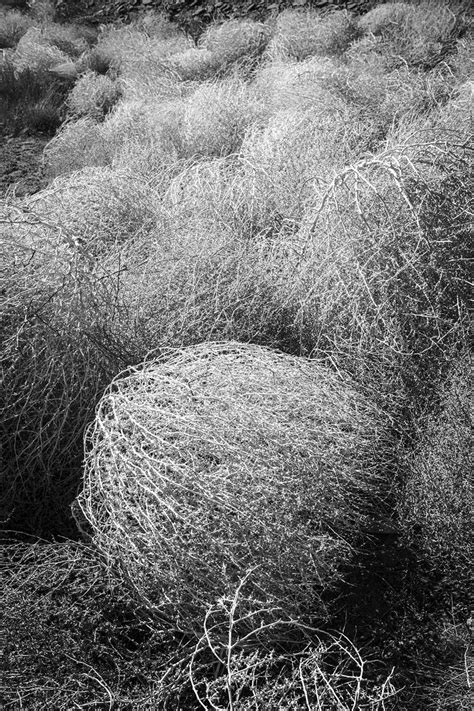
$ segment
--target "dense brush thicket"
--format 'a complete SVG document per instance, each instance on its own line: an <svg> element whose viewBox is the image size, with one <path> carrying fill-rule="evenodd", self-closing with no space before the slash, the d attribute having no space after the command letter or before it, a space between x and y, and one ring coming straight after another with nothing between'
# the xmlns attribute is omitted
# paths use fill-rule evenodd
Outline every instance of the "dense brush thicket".
<svg viewBox="0 0 474 711"><path fill-rule="evenodd" d="M37 0L26 15L14 8L0 11L0 92L14 133L43 129L55 134L44 150L45 188L20 200L13 191L0 203L2 305L0 313L3 484L1 510L5 539L4 626L7 632L6 708L61 709L99 704L112 708L215 709L468 709L470 658L463 623L468 614L472 492L469 476L470 393L470 239L473 223L473 34L468 9L444 1L383 3L356 15L348 10L287 9L269 16L243 16L202 27L195 37L156 11L98 28L54 22L52 5ZM368 612L365 591L379 600ZM33 543L8 538L42 536Z"/></svg>

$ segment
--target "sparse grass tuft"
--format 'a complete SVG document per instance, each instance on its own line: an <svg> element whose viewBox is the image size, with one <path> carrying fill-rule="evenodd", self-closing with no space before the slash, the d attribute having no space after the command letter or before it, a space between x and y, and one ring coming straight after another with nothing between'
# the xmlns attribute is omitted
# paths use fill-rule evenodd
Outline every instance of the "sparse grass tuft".
<svg viewBox="0 0 474 711"><path fill-rule="evenodd" d="M0 49L10 48L14 48L33 23L31 18L26 15L14 10L0 10Z"/></svg>
<svg viewBox="0 0 474 711"><path fill-rule="evenodd" d="M15 136L24 130L53 134L59 126L64 116L63 104L65 96L65 90L54 77L41 70L30 69L16 70L13 63L7 61L0 65L0 97L2 101L2 114L0 120L0 127Z"/></svg>

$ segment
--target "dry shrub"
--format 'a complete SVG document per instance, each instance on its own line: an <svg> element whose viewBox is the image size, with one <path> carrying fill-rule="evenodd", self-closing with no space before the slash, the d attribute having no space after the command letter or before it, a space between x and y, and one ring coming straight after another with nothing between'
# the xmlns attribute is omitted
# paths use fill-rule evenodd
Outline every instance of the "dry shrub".
<svg viewBox="0 0 474 711"><path fill-rule="evenodd" d="M83 35L80 28L73 25L60 24L56 23L49 23L42 28L41 35L44 40L49 44L56 47L66 54L73 58L77 58L89 49L89 44Z"/></svg>
<svg viewBox="0 0 474 711"><path fill-rule="evenodd" d="M90 258L121 244L130 238L136 238L146 234L153 227L156 217L157 196L152 188L137 176L122 170L115 170L108 167L93 167L56 178L47 188L30 197L28 201L28 209L40 222L43 220L60 230L61 239L66 243L74 245ZM35 235L35 239L43 239L43 236Z"/></svg>
<svg viewBox="0 0 474 711"><path fill-rule="evenodd" d="M437 654L442 664L438 663L431 672L425 693L425 707L431 711L467 710L471 707L474 664L472 649L472 557L474 549L472 522L473 489L472 480L472 421L473 417L472 380L472 354L468 350L454 355L446 378L436 384L434 396L417 417L412 446L405 456L405 479L398 493L398 517L403 542L415 552L419 566L429 583L432 596L438 601L436 621L438 628Z"/></svg>
<svg viewBox="0 0 474 711"><path fill-rule="evenodd" d="M343 711L351 711L356 708L386 709L385 703L395 694L390 676L377 684L367 678L367 662L363 660L359 651L343 634L333 635L307 627L295 621L288 622L281 620L271 623L269 627L254 625L254 630L243 638L239 634L240 616L246 614L241 608L240 596L251 578L250 574L241 581L233 596L223 597L207 611L203 624L203 633L196 645L191 658L189 674L195 696L203 708L233 708L242 711L277 708L286 711L305 708L318 709L337 708ZM253 612L256 619L265 617L265 612L257 608ZM270 636L277 641L275 645L267 644ZM286 641L285 648L277 643L279 639ZM220 672L209 674L217 666Z"/></svg>
<svg viewBox="0 0 474 711"><path fill-rule="evenodd" d="M200 39L199 45L204 49L211 52L215 64L219 69L224 70L232 64L241 60L248 62L255 61L263 52L270 38L270 28L264 24L244 19L226 21L219 25L212 25L208 27Z"/></svg>
<svg viewBox="0 0 474 711"><path fill-rule="evenodd" d="M455 90L455 82L451 76L444 71L434 70L430 73L409 68L405 66L390 70L378 64L376 58L365 58L361 63L357 58L328 77L325 87L335 99L345 102L354 114L367 123L372 123L380 141L386 136L388 131L406 117L412 120L416 120L441 106L451 98Z"/></svg>
<svg viewBox="0 0 474 711"><path fill-rule="evenodd" d="M14 48L22 37L32 25L32 21L30 17L14 10L0 10L0 49Z"/></svg>
<svg viewBox="0 0 474 711"><path fill-rule="evenodd" d="M185 51L191 46L191 42L185 35L181 34L168 38L150 37L146 32L140 31L131 26L113 27L104 28L92 53L96 58L100 58L111 66L128 82L140 81L143 76L153 78L155 74L163 73L163 64L165 59L177 53Z"/></svg>
<svg viewBox="0 0 474 711"><path fill-rule="evenodd" d="M179 52L170 58L160 62L158 67L150 72L145 69L141 70L137 63L137 71L120 78L120 83L125 101L137 101L153 103L174 101L186 97L196 88L193 82L181 82L177 73L173 68L174 57L180 57L183 53Z"/></svg>
<svg viewBox="0 0 474 711"><path fill-rule="evenodd" d="M472 648L472 634L473 614L471 609L469 620L457 623L452 621L445 623L442 636L444 645L451 653L451 663L438 670L435 680L431 683L426 691L426 700L425 707L430 711L470 711L472 704L472 680L474 676L474 656Z"/></svg>
<svg viewBox="0 0 474 711"><path fill-rule="evenodd" d="M106 282L101 300L105 303L112 301L117 304L118 314L114 322L108 324L108 332L101 334L101 341L128 354L127 362L138 362L148 350L169 345L187 345L208 340L229 339L257 342L298 352L299 344L291 319L274 297L275 286L266 275L271 254L266 239L255 239L246 209L248 197L238 189L239 181L235 171L235 158L204 160L187 165L177 162L162 172L163 182L161 189L169 185L163 196L162 212L155 229L147 238L129 242L102 263L106 273L120 273L120 277L110 283L111 296L107 295Z"/></svg>
<svg viewBox="0 0 474 711"><path fill-rule="evenodd" d="M55 5L54 0L28 0L28 6L30 15L34 18L37 23L45 24L53 22L55 11Z"/></svg>
<svg viewBox="0 0 474 711"><path fill-rule="evenodd" d="M447 101L454 91L453 79L439 71L428 73L411 70L405 67L389 71L375 60L366 58L362 62L355 56L350 63L345 63L329 58L313 58L299 63L281 62L271 62L259 70L253 83L253 87L270 115L283 110L302 112L310 110L315 114L330 116L344 115L345 131L349 137L363 123L366 136L371 137L364 149L377 149L391 126L407 114L414 116L425 113Z"/></svg>
<svg viewBox="0 0 474 711"><path fill-rule="evenodd" d="M469 146L469 139L474 119L474 81L468 81L461 85L450 101L440 110L438 114L434 114L435 125L437 124L442 128L460 133L466 138L466 145Z"/></svg>
<svg viewBox="0 0 474 711"><path fill-rule="evenodd" d="M1 283L8 297L2 308L1 322L2 344L2 424L0 432L3 457L4 490L2 494L2 520L11 528L36 533L63 533L71 528L68 506L74 495L81 470L83 430L85 425L93 416L94 404L107 382L107 359L81 329L80 322L85 309L84 296L90 289L90 280L85 269L69 251L49 245L44 250L11 242L3 256L8 276Z"/></svg>
<svg viewBox="0 0 474 711"><path fill-rule="evenodd" d="M297 353L315 351L377 386L378 394L402 399L407 390L415 395L430 383L430 374L445 366L445 353L463 335L467 289L466 262L470 188L465 137L434 125L401 127L384 152L344 168L364 136L348 135L344 119L315 122L311 116L283 116L265 131L247 136L239 159L201 161L174 177L164 198L162 218L150 238L133 242L111 256L106 268L112 273L126 266L116 287L119 291L120 315L103 339L136 356L127 362L137 362L139 352L166 345L185 345L211 339L235 339L262 343ZM161 168L161 189L181 165L173 162Z"/></svg>
<svg viewBox="0 0 474 711"><path fill-rule="evenodd" d="M242 81L233 78L214 83L206 83L195 90L186 101L180 127L180 135L183 157L196 155L208 157L229 155L239 149L247 129L260 119L262 112L260 102Z"/></svg>
<svg viewBox="0 0 474 711"><path fill-rule="evenodd" d="M274 58L284 58L288 57L302 60L314 55L341 56L358 34L356 23L351 14L345 11L336 11L323 15L316 10L304 11L286 10L277 17L274 35L269 46L269 54Z"/></svg>
<svg viewBox="0 0 474 711"><path fill-rule="evenodd" d="M326 354L363 379L377 378L393 389L401 378L413 392L429 383L430 375L443 363L452 343L463 338L468 298L467 260L469 223L472 218L469 205L472 177L469 171L469 151L462 142L462 136L438 131L426 136L421 132L405 136L406 142L343 169L334 177L322 175L326 183L308 177L304 190L283 192L282 186L271 181L265 176L266 166L254 160L256 180L246 192L244 208L268 246L269 253L264 265L255 265L254 271L261 269L260 280L268 285L281 309L293 315L294 335L299 331L301 348Z"/></svg>
<svg viewBox="0 0 474 711"><path fill-rule="evenodd" d="M164 674L159 671L162 664L160 646L151 642L143 614L130 600L122 588L108 579L98 555L87 546L68 541L49 544L40 541L33 543L12 543L4 545L2 551L2 600L1 611L3 652L2 667L2 704L4 709L33 708L55 709L61 711L92 706L109 708L115 703L121 708L147 700L150 684Z"/></svg>
<svg viewBox="0 0 474 711"><path fill-rule="evenodd" d="M76 83L69 95L67 99L68 106L72 114L76 116L88 116L93 119L99 120L107 114L122 95L118 84L108 77L90 72L86 72Z"/></svg>
<svg viewBox="0 0 474 711"><path fill-rule="evenodd" d="M474 82L474 37L467 35L469 36L460 38L456 45L456 52L447 58L447 63L457 79L460 83L469 81Z"/></svg>
<svg viewBox="0 0 474 711"><path fill-rule="evenodd" d="M212 52L206 49L201 49L192 47L183 52L176 54L168 61L168 65L170 72L178 77L180 81L202 81L210 78L216 72L216 63L215 58Z"/></svg>
<svg viewBox="0 0 474 711"><path fill-rule="evenodd" d="M164 87L174 87L177 78L170 74L168 64L173 57L186 51L191 47L190 41L184 36L180 36L174 39L165 41L150 40L150 46L139 53L130 56L122 66L120 76L125 88L125 95L129 98L144 98L145 94L155 95L157 90L161 95ZM177 88L172 89L175 94L181 90Z"/></svg>
<svg viewBox="0 0 474 711"><path fill-rule="evenodd" d="M115 110L108 116L101 129L101 138L110 148L116 166L145 175L151 175L156 180L160 174L167 174L169 166L178 161L181 143L180 132L180 122L183 112L183 104L180 99L165 101L159 99L149 101L125 100L118 104Z"/></svg>
<svg viewBox="0 0 474 711"><path fill-rule="evenodd" d="M44 150L44 158L48 174L52 177L68 173L89 166L102 166L111 165L129 171L135 171L142 175L156 175L167 170L169 165L178 160L182 146L180 134L180 123L183 113L183 102L179 100L166 101L160 100L155 101L121 100L101 124L89 117L82 118L66 123Z"/></svg>
<svg viewBox="0 0 474 711"><path fill-rule="evenodd" d="M128 175L95 169L57 181L23 205L11 205L3 219L2 289L5 296L1 316L3 380L2 385L2 425L1 434L4 462L5 487L2 516L11 525L37 532L45 525L56 531L68 518L68 504L75 494L83 455L83 431L93 415L95 404L105 386L124 363L96 338L97 329L113 312L112 288L107 292L111 300L96 308L97 295L101 289L101 282L95 271L95 258L107 252L112 244L146 233L153 221L153 195L144 185ZM109 274L110 283L117 277Z"/></svg>
<svg viewBox="0 0 474 711"><path fill-rule="evenodd" d="M101 301L106 304L112 300L117 306L117 318L99 338L110 347L128 355L127 362L137 362L151 349L171 345L187 345L208 340L237 338L246 341L257 341L272 345L294 347L294 342L284 314L272 298L271 285L261 280L257 265L263 263L266 253L266 246L248 239L248 227L239 214L239 206L235 204L233 160L215 159L188 166L173 178L180 163L172 165L163 174L163 187L170 183L169 190L163 194L163 211L154 231L145 239L133 240L102 263L106 274L121 274L114 280L103 282L104 290Z"/></svg>
<svg viewBox="0 0 474 711"><path fill-rule="evenodd" d="M44 149L44 161L48 177L53 178L60 175L68 174L86 167L111 165L113 158L113 149L108 142L104 140L100 124L90 117L84 117L64 124Z"/></svg>
<svg viewBox="0 0 474 711"><path fill-rule="evenodd" d="M207 707L231 708L246 711L267 708L293 709L303 707L305 698L326 704L337 698L340 709L352 709L357 701L376 709L383 709L392 689L389 678L377 684L368 680L367 663L353 644L343 635L333 636L292 622L292 642L284 651L279 644L273 650L268 644L264 630L256 630L243 643L234 624L242 613L238 590L232 598L223 598L206 614L200 639L189 644L157 633L146 610L135 603L116 579L107 574L102 560L92 547L75 542L47 543L39 541L29 544L8 542L3 547L1 619L4 645L2 699L5 709L23 708L52 708L64 711L76 707L100 706L168 708L195 708L199 698ZM289 625L282 620L272 624L272 635L277 638L283 632L287 637Z"/></svg>
<svg viewBox="0 0 474 711"><path fill-rule="evenodd" d="M472 397L472 364L470 355L466 354L452 368L447 380L441 388L439 395L439 404L433 413L433 406L420 420L417 425L419 442L408 460L408 478L400 507L402 520L410 538L416 541L430 557L433 565L438 558L445 558L457 561L460 567L468 568L474 543L472 535L472 511L473 493L471 471Z"/></svg>
<svg viewBox="0 0 474 711"><path fill-rule="evenodd" d="M112 150L115 164L144 173L161 172L171 164L195 157L225 156L239 150L247 128L261 118L261 107L253 92L240 79L227 79L220 82L204 83L186 97L167 100L159 97L147 100L126 100L120 103L103 124L100 130L101 139ZM61 138L55 142L60 149Z"/></svg>
<svg viewBox="0 0 474 711"><path fill-rule="evenodd" d="M61 64L69 61L68 55L57 47L51 45L43 35L40 29L32 27L20 39L11 60L18 71L29 69L35 71L43 71L48 69L57 64Z"/></svg>
<svg viewBox="0 0 474 711"><path fill-rule="evenodd" d="M237 199L248 216L254 232L274 231L276 224L285 225L290 229L297 227L307 210L314 202L319 185L329 179L349 161L356 158L367 146L371 131L368 124L355 120L348 125L348 117L343 105L335 103L321 109L278 111L263 130L258 128L247 134L241 150L242 172L238 178L236 191L243 193Z"/></svg>
<svg viewBox="0 0 474 711"><path fill-rule="evenodd" d="M358 536L364 517L364 499L374 482L373 453L379 444L383 420L378 412L344 380L314 363L253 346L231 342L211 343L170 352L115 380L98 407L95 423L88 436L83 489L78 501L94 532L94 542L108 559L122 568L124 579L167 627L199 636L205 611L223 595L228 595L249 570L253 570L241 599L243 614L238 625L239 633L251 632L264 620L269 622L294 616L306 620L326 614L321 595L340 577L340 565L351 555L348 542Z"/></svg>
<svg viewBox="0 0 474 711"><path fill-rule="evenodd" d="M430 67L442 60L447 50L451 51L450 42L455 39L464 25L462 6L440 0L436 2L422 2L415 4L400 2L386 3L373 8L359 20L359 29L367 35L361 46L366 51L372 51L390 58L391 63L405 63Z"/></svg>
<svg viewBox="0 0 474 711"><path fill-rule="evenodd" d="M300 62L280 61L276 60L263 65L256 74L253 84L254 90L260 97L270 115L278 111L305 111L309 108L332 114L338 109L338 103L336 98L329 90L331 76L339 71L339 63L336 59L318 57Z"/></svg>

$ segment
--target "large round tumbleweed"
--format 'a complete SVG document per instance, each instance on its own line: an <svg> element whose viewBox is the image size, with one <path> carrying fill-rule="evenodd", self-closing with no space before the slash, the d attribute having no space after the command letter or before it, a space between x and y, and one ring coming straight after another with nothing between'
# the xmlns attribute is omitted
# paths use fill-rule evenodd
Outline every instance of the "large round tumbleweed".
<svg viewBox="0 0 474 711"><path fill-rule="evenodd" d="M94 541L111 563L131 584L140 598L170 626L194 634L201 634L205 611L247 575L247 612L238 621L239 626L253 628L272 619L295 618L309 621L325 613L320 593L335 583L364 517L364 501L375 480L373 449L379 446L383 425L379 413L340 376L315 363L256 346L232 343L209 343L173 351L116 379L104 396L88 436L84 483L79 503L93 530Z"/></svg>

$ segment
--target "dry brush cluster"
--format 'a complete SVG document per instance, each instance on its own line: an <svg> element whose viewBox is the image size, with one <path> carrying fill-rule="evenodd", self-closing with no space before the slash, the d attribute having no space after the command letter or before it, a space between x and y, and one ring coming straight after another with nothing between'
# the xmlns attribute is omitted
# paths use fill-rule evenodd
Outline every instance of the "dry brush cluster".
<svg viewBox="0 0 474 711"><path fill-rule="evenodd" d="M331 619L332 599L365 542L373 511L397 496L396 515L403 540L433 566L463 580L470 540L468 521L470 492L466 476L469 283L469 236L472 226L472 51L466 16L441 2L429 13L424 4L386 3L357 19L348 13L286 12L264 23L237 19L208 29L196 44L159 15L102 30L92 49L73 27L25 26L11 18L15 71L44 71L53 61L75 61L80 77L67 97L70 117L44 151L49 186L22 201L11 195L2 205L2 443L6 465L2 515L7 527L57 534L72 531L69 507L79 491L73 514L90 545L48 544L12 556L7 591L13 601L7 625L19 625L21 601L43 614L56 597L77 615L72 568L102 589L110 584L133 615L151 657L141 677L130 646L121 652L115 677L79 649L72 668L65 660L63 689L50 669L25 668L21 700L64 707L87 702L92 687L106 703L126 706L132 697L171 708L333 708L390 708L393 689L389 671L376 681L350 640L316 629ZM44 600L20 578L31 567L53 578ZM120 686L129 673L137 686ZM452 595L465 595L464 581Z"/></svg>
<svg viewBox="0 0 474 711"><path fill-rule="evenodd" d="M230 595L248 571L252 570L239 605L248 612L248 629L280 618L305 620L306 616L324 617L324 605L318 595L334 583L358 536L365 517L364 500L376 484L376 448L383 448L383 416L336 375L310 362L251 345L228 342L203 344L168 354L125 377L119 376L101 402L88 437L83 490L78 501L93 531L93 540L109 561L122 569L140 597L173 627L196 636L207 608L221 595ZM260 607L269 609L266 614L252 612Z"/></svg>

